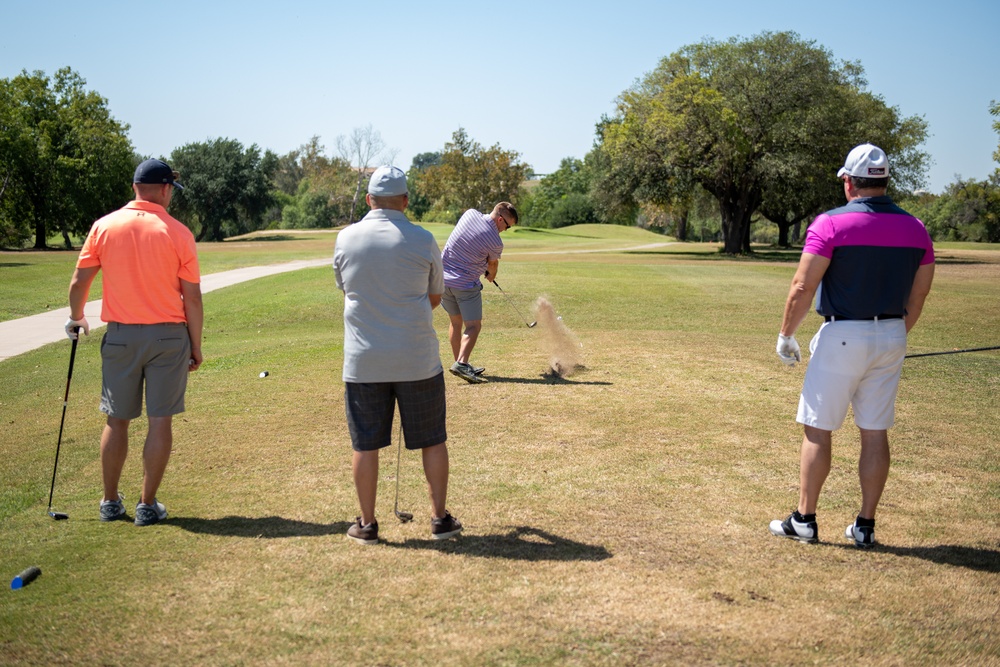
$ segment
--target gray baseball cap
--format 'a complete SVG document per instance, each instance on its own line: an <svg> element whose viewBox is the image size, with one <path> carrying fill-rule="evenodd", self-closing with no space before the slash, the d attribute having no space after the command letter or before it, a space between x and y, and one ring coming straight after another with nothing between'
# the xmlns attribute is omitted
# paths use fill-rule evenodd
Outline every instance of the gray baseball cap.
<svg viewBox="0 0 1000 667"><path fill-rule="evenodd" d="M405 173L397 167L385 165L375 170L370 179L368 187L368 193L377 196L394 196L408 193L406 178Z"/></svg>

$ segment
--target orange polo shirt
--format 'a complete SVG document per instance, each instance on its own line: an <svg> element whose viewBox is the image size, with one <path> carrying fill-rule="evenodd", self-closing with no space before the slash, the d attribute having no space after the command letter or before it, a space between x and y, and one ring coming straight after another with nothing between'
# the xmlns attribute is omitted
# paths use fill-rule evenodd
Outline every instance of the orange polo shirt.
<svg viewBox="0 0 1000 667"><path fill-rule="evenodd" d="M143 201L132 201L124 207L98 220L90 230L77 262L77 268L99 267L103 273L103 303L101 317L103 321L127 324L184 323L186 319L179 280L200 284L200 275L194 236L185 225L172 217L159 204Z"/></svg>

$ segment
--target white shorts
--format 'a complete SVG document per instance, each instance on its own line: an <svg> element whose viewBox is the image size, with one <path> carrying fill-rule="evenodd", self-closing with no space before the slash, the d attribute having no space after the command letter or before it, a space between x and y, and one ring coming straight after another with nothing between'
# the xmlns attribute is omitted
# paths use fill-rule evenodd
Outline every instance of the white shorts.
<svg viewBox="0 0 1000 667"><path fill-rule="evenodd" d="M894 424L894 406L906 348L906 330L903 318L877 321L840 321L824 323L810 342L810 357L798 406L797 422L823 430L835 431L843 424L849 406L853 407L855 424L860 428L868 430L886 430Z"/></svg>

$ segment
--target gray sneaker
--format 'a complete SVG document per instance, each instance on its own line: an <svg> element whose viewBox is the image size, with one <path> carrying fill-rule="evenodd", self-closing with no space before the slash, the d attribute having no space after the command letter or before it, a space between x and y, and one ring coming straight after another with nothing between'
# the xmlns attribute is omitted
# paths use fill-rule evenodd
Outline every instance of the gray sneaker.
<svg viewBox="0 0 1000 667"><path fill-rule="evenodd" d="M437 540L450 538L457 535L462 532L463 528L462 524L449 513L447 510L445 516L441 518L432 518L431 523L431 528L432 538Z"/></svg>
<svg viewBox="0 0 1000 667"><path fill-rule="evenodd" d="M377 519L368 525L362 525L361 517L357 517L355 523L351 525L347 532L347 537L361 544L368 545L374 545L379 543Z"/></svg>
<svg viewBox="0 0 1000 667"><path fill-rule="evenodd" d="M120 492L117 500L103 500L100 504L100 520L106 522L118 520L127 518L124 503L124 498Z"/></svg>
<svg viewBox="0 0 1000 667"><path fill-rule="evenodd" d="M472 384L483 383L488 383L487 379L475 373L475 369L471 365L459 362L455 362L451 368L449 369L451 373L463 379Z"/></svg>
<svg viewBox="0 0 1000 667"><path fill-rule="evenodd" d="M167 511L164 505L160 503L154 498L153 504L138 503L135 512L135 520L134 522L136 526L146 526L155 524L167 518Z"/></svg>

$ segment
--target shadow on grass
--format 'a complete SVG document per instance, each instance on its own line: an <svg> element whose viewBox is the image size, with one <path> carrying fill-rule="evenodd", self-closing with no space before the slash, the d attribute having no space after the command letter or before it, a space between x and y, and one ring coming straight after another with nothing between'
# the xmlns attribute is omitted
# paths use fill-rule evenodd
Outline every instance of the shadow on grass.
<svg viewBox="0 0 1000 667"><path fill-rule="evenodd" d="M17 262L0 262L0 268L14 268L18 267L31 266L27 263Z"/></svg>
<svg viewBox="0 0 1000 667"><path fill-rule="evenodd" d="M302 240L303 237L296 236L288 234L273 234L269 235L264 235L249 237L239 237L227 239L226 242L238 243L257 242L268 242L283 241Z"/></svg>
<svg viewBox="0 0 1000 667"><path fill-rule="evenodd" d="M872 550L876 552L886 553L898 556L918 558L939 564L985 572L1000 573L1000 550L996 549L950 545L941 545L922 547L901 547L877 543ZM838 547L854 550L858 548L851 544L837 544Z"/></svg>
<svg viewBox="0 0 1000 667"><path fill-rule="evenodd" d="M407 549L430 549L461 555L531 561L603 561L613 556L605 547L568 540L538 529L517 526L505 534L485 535L462 535L455 539L442 540L424 539L408 539L402 542L385 542L388 547Z"/></svg>
<svg viewBox="0 0 1000 667"><path fill-rule="evenodd" d="M555 385L586 385L609 386L614 383L607 381L580 381L562 377L552 372L541 374L538 378L524 378L497 376L490 375L486 377L490 383L536 384Z"/></svg>
<svg viewBox="0 0 1000 667"><path fill-rule="evenodd" d="M344 534L352 524L351 522L336 522L329 524L310 523L276 516L256 517L227 516L222 518L214 519L187 517L169 517L163 525L168 526L176 526L189 532L224 536L259 538L282 538L304 536L318 536Z"/></svg>

